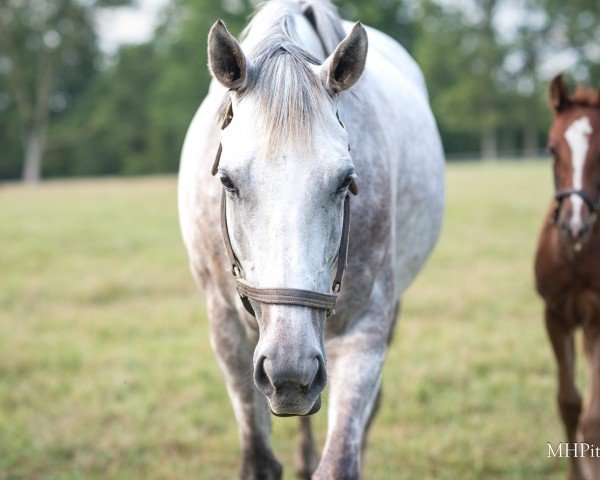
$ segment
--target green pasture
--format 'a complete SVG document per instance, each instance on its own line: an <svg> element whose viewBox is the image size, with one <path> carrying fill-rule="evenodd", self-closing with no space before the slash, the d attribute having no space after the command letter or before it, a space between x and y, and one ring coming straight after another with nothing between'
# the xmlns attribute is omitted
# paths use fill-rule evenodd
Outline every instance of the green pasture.
<svg viewBox="0 0 600 480"><path fill-rule="evenodd" d="M175 177L47 182L36 188L0 185L0 479L235 479L240 458L236 426L222 379L209 344L207 321L201 297L196 294L179 233L176 211ZM543 162L506 162L483 164L453 164L448 167L447 209L442 237L424 272L407 292L397 332L385 366L383 405L371 434L364 479L561 479L566 477L566 460L547 459L547 443L564 439L555 405L555 369L533 285L532 257L540 224L551 193L550 166ZM273 419L273 441L278 457L286 464L286 478L293 478L296 419ZM320 444L323 440L326 419L325 409L314 418Z"/></svg>

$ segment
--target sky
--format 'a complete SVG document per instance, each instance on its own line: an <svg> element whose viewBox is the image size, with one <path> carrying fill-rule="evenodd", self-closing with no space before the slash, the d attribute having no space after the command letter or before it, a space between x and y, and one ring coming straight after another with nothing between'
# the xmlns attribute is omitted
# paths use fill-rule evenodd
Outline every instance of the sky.
<svg viewBox="0 0 600 480"><path fill-rule="evenodd" d="M150 39L154 30L159 20L159 14L161 10L168 2L168 0L135 0L133 6L124 8L117 8L105 9L99 12L96 19L98 31L100 39L100 48L107 53L114 53L120 44L142 43Z"/></svg>

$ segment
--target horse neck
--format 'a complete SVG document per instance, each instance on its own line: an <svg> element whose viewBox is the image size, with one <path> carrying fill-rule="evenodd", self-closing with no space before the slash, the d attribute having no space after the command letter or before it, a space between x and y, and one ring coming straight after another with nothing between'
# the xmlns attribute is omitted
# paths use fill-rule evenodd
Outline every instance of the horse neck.
<svg viewBox="0 0 600 480"><path fill-rule="evenodd" d="M285 15L291 17L293 22L293 28L298 38L298 42L289 39L291 43L303 49L320 60L324 60L326 56L322 42L313 25L308 21L307 17L300 12L295 12L287 11ZM277 33L284 35L283 30L280 25L281 17L277 18L265 19L261 18L257 15L243 35L242 47L247 54L254 52L257 46Z"/></svg>

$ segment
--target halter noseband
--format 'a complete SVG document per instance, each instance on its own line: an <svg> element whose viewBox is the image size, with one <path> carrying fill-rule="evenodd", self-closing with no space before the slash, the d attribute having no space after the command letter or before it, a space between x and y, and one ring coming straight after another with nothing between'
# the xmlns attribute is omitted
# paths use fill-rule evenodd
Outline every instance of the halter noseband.
<svg viewBox="0 0 600 480"><path fill-rule="evenodd" d="M224 188L221 198L221 230L225 248L231 267L231 271L237 282L237 291L244 307L252 316L256 316L249 299L252 299L261 303L303 306L326 310L328 316L335 313L336 294L340 292L347 259L350 224L350 199L348 193L344 199L342 234L337 259L337 267L331 294L327 294L315 291L291 288L262 288L253 286L243 278L243 269L233 249L228 228L226 214L226 193ZM233 117L232 105L230 101L227 107L224 117L221 123L221 129L227 128ZM222 148L220 143L211 171L213 176L217 174ZM353 179L348 190L355 195L359 192ZM341 121L338 116L339 123L345 128Z"/></svg>
<svg viewBox="0 0 600 480"><path fill-rule="evenodd" d="M584 201L592 214L600 210L600 202L594 199L588 195L585 191L581 190L571 189L569 188L558 191L555 195L555 199L560 203L567 197L571 195L576 195L580 197Z"/></svg>
<svg viewBox="0 0 600 480"><path fill-rule="evenodd" d="M593 215L600 211L600 198L597 200L595 200L583 190L579 190L571 188L566 188L556 192L554 198L558 202L554 212L553 217L555 223L558 219L560 208L564 199L572 195L575 195L581 198L587 206L591 214Z"/></svg>

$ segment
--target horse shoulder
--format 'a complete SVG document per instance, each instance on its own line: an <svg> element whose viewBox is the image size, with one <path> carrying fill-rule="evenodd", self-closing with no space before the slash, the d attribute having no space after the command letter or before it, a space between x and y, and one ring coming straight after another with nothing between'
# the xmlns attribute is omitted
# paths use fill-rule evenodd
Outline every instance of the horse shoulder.
<svg viewBox="0 0 600 480"><path fill-rule="evenodd" d="M178 204L180 227L183 239L192 263L193 259L209 254L213 254L214 245L222 246L218 237L220 187L220 183L211 176L211 166L217 152L219 141L219 132L217 118L217 113L222 100L223 92L211 85L211 90L198 109L187 131L181 155L178 179Z"/></svg>

